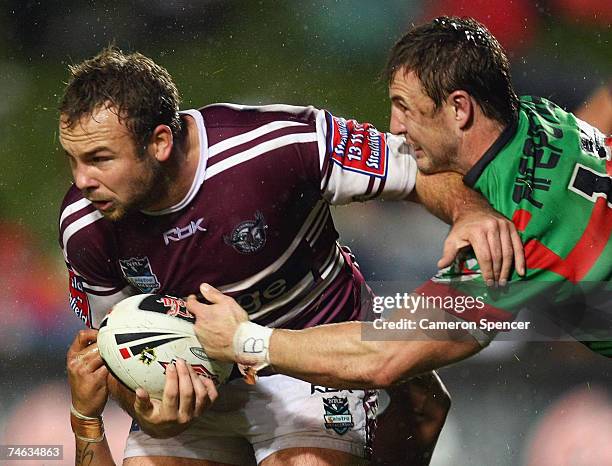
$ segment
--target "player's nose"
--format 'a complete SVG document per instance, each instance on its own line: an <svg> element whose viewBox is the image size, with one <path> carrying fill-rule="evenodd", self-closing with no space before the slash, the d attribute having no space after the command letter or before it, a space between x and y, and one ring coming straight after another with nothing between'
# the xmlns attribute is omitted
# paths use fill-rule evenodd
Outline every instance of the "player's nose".
<svg viewBox="0 0 612 466"><path fill-rule="evenodd" d="M78 166L73 169L73 176L75 184L78 189L82 191L86 191L94 189L99 186L99 182L92 176L90 172L86 166Z"/></svg>
<svg viewBox="0 0 612 466"><path fill-rule="evenodd" d="M406 124L405 126L403 115L399 111L392 107L390 118L390 132L393 134L402 135L406 135L407 131Z"/></svg>

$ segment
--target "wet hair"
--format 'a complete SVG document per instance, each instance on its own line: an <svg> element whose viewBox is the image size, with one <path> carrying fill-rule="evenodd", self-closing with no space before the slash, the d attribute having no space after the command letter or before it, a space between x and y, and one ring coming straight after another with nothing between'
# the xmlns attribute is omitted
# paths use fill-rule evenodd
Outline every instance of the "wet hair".
<svg viewBox="0 0 612 466"><path fill-rule="evenodd" d="M175 141L180 141L183 132L179 112L180 97L176 86L167 70L149 58L139 53L126 54L114 46L109 46L93 57L78 64L69 66L70 78L60 102L59 109L63 121L71 128L82 118L91 115L99 108L106 105L118 115L119 119L133 135L139 153L143 153L156 126L162 124L170 127Z"/></svg>
<svg viewBox="0 0 612 466"><path fill-rule="evenodd" d="M481 24L474 19L441 16L428 23L411 28L393 47L383 73L384 77L390 85L397 72L414 72L420 81L425 93L433 100L437 110L445 100L454 90L463 90L469 93L480 106L485 116L506 125L517 119L518 99L511 81L508 59L502 47L492 34Z"/></svg>

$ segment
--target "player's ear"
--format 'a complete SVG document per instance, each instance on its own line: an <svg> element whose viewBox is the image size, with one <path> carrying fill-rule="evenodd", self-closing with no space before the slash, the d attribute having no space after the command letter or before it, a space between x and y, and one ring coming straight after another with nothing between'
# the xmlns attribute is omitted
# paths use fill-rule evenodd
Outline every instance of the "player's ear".
<svg viewBox="0 0 612 466"><path fill-rule="evenodd" d="M151 147L154 157L160 162L164 162L168 160L173 146L173 136L170 127L162 124L155 127L152 133L149 146Z"/></svg>
<svg viewBox="0 0 612 466"><path fill-rule="evenodd" d="M462 130L471 124L474 116L474 104L472 98L466 91L461 90L457 90L448 95L447 101L453 112L453 118L458 128Z"/></svg>

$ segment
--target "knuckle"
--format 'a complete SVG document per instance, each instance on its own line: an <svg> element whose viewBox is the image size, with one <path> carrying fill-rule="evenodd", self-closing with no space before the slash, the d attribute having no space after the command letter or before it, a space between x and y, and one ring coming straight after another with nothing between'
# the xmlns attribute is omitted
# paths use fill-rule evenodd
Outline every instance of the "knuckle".
<svg viewBox="0 0 612 466"><path fill-rule="evenodd" d="M498 222L497 219L491 218L489 218L485 223L488 228L490 229L494 229L498 226Z"/></svg>

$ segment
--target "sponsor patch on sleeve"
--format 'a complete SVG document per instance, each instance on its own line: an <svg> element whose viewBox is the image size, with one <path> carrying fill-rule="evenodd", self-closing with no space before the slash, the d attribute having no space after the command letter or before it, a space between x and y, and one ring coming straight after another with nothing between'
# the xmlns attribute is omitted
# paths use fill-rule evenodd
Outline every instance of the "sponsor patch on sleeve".
<svg viewBox="0 0 612 466"><path fill-rule="evenodd" d="M354 120L347 120L330 115L329 148L333 162L343 169L381 178L385 178L387 173L388 150L385 135L369 123L359 123Z"/></svg>
<svg viewBox="0 0 612 466"><path fill-rule="evenodd" d="M71 308L76 315L80 319L90 328L92 328L91 311L87 294L83 288L81 277L77 275L71 270L69 270L69 303Z"/></svg>

